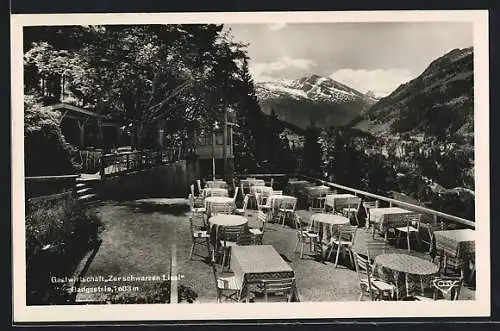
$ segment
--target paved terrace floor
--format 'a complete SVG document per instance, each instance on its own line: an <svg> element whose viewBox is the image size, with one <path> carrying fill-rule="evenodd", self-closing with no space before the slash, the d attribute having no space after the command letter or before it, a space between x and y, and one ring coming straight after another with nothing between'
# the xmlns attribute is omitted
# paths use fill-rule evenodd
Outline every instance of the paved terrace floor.
<svg viewBox="0 0 500 331"><path fill-rule="evenodd" d="M189 228L188 213L182 210L175 210L172 205L187 203L182 199L145 199L128 202L98 202L94 207L102 219L105 229L102 235L103 242L85 274L87 276L102 276L106 278L110 275L121 276L160 276L169 274L172 243L176 244L179 273L185 277L179 283L194 290L197 294L196 303L216 302L216 292L214 268L208 260L206 250L200 249L200 256L195 256L190 261L189 254L191 243ZM357 301L360 293L356 272L341 264L336 268L332 262L321 263L307 251L302 260L294 251L296 240L296 230L286 226L270 223L266 227L263 243L273 245L278 252L291 266L295 272L300 301ZM359 229L356 240L357 250L366 251L363 247L371 240L371 235L363 229ZM76 297L79 302L96 302L106 300L106 294L81 294ZM474 299L475 291L464 286L459 299ZM250 226L257 226L256 212L251 210L248 217ZM137 281L137 285L141 290L155 282ZM308 211L298 210L304 220L309 220ZM425 258L424 253L411 253ZM100 283L95 281L92 286Z"/></svg>

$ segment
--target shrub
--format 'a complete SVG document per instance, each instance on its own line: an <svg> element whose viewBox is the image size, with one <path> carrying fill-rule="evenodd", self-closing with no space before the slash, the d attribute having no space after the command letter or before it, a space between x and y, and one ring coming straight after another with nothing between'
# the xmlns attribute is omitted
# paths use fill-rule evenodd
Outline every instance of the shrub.
<svg viewBox="0 0 500 331"><path fill-rule="evenodd" d="M72 299L61 285L50 283L50 276L69 276L74 270L84 255L98 243L100 233L102 229L102 224L98 216L71 198L65 200L49 201L26 205L26 273L27 301L28 305L45 304L56 304L69 303Z"/></svg>

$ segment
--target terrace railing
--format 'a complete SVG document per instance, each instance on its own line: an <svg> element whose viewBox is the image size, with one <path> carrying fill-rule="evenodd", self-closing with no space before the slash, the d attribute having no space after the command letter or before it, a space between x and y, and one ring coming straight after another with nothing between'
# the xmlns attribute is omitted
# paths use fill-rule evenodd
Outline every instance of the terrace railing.
<svg viewBox="0 0 500 331"><path fill-rule="evenodd" d="M101 156L100 165L100 172L101 178L137 171L153 167L158 165L165 164L185 159L186 155L181 148L169 148L171 149L158 150L160 151L151 150L131 151L105 154Z"/></svg>
<svg viewBox="0 0 500 331"><path fill-rule="evenodd" d="M443 230L451 225L468 228L475 229L475 222L470 220L448 214L431 209L421 206L386 197L368 192L342 185L307 176L303 175L297 175L298 178L343 191L359 196L371 198L371 200L382 201L389 204L389 207L396 206L423 214L432 216L434 224L440 225Z"/></svg>

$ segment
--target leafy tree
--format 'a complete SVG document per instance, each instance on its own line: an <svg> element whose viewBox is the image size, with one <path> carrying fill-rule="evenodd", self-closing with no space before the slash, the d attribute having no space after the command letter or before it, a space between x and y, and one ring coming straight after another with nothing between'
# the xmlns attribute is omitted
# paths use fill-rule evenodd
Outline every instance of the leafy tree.
<svg viewBox="0 0 500 331"><path fill-rule="evenodd" d="M322 162L321 153L321 147L319 141L320 129L316 128L314 121L311 120L310 126L305 130L303 156L304 163L305 169L310 175L315 176L321 176L321 166Z"/></svg>

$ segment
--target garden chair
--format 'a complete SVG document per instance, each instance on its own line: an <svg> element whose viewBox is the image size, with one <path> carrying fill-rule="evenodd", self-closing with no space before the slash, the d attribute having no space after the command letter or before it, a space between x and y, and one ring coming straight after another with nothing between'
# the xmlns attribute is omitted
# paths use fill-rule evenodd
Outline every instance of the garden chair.
<svg viewBox="0 0 500 331"><path fill-rule="evenodd" d="M191 194L193 198L193 205L196 207L200 207L204 206L204 198L200 195L197 196L195 193L195 189L194 184L191 184L190 187Z"/></svg>
<svg viewBox="0 0 500 331"><path fill-rule="evenodd" d="M249 231L253 237L254 238L254 242L255 244L259 244L261 245L263 241L263 236L265 228L265 226L267 222L268 215L260 209L258 212L258 219L260 223L261 226L258 228L253 228L249 229Z"/></svg>
<svg viewBox="0 0 500 331"><path fill-rule="evenodd" d="M210 257L210 246L209 239L210 237L207 231L202 229L204 228L198 225L195 225L192 218L189 218L190 226L190 231L192 242L192 244L190 252L190 260L192 260L192 257L194 253L196 245L197 246L206 246L207 248L208 254Z"/></svg>
<svg viewBox="0 0 500 331"><path fill-rule="evenodd" d="M280 205L278 209L278 213L280 217L282 225L283 227L285 224L286 218L289 213L292 217L295 213L295 212L297 200L296 198L292 199L284 199L280 201Z"/></svg>
<svg viewBox="0 0 500 331"><path fill-rule="evenodd" d="M370 220L370 209L379 207L379 203L378 200L376 201L365 201L363 202L363 206L365 210L366 216L366 220L365 225L368 232L372 226L374 227L375 225ZM374 237L374 228L373 230L373 235L372 240Z"/></svg>
<svg viewBox="0 0 500 331"><path fill-rule="evenodd" d="M362 218L366 219L366 213L365 208L362 200L361 202L356 205L358 206L353 207L349 206L345 208L342 209L342 213L343 215L351 220L354 220L355 224L358 228L361 224L361 222L360 222Z"/></svg>
<svg viewBox="0 0 500 331"><path fill-rule="evenodd" d="M259 193L255 193L255 198L257 206L257 210L259 211L263 211L267 212L270 210L271 206L267 205L268 204L263 203L262 195Z"/></svg>
<svg viewBox="0 0 500 331"><path fill-rule="evenodd" d="M399 243L402 233L406 234L407 248L408 251L412 250L411 249L410 242L411 236L412 234L416 236L417 240L418 240L419 229L420 223L420 214L407 214L409 215L404 215L403 218L406 222L406 226L397 227L395 230L397 231L396 243Z"/></svg>
<svg viewBox="0 0 500 331"><path fill-rule="evenodd" d="M435 262L436 258L438 257L436 249L435 241L434 236L434 231L438 229L436 227L433 223L428 223L420 222L418 234L419 239L418 240L421 244L424 250L427 251L432 261Z"/></svg>
<svg viewBox="0 0 500 331"><path fill-rule="evenodd" d="M302 259L303 258L304 246L309 246L310 248L313 246L313 242L318 239L318 235L314 233L312 233L302 228L302 220L295 212L293 215L293 219L295 224L296 232L297 239L294 251L296 253L300 244L300 258Z"/></svg>
<svg viewBox="0 0 500 331"><path fill-rule="evenodd" d="M191 193L188 197L189 204L191 213L190 218L196 218L201 217L205 224L205 218L206 208L204 207L197 207L195 204L195 200L192 194Z"/></svg>
<svg viewBox="0 0 500 331"><path fill-rule="evenodd" d="M357 226L347 225L340 225L337 236L333 236L331 240L331 244L332 248L328 256L329 260L335 247L337 248L336 252L335 265L335 269L337 266L340 253L342 250L343 257L345 257L345 254L348 253L351 261L351 265L354 266L352 247L354 244L356 236Z"/></svg>
<svg viewBox="0 0 500 331"><path fill-rule="evenodd" d="M235 187L234 196L233 194L233 198L236 202L236 200L238 194L239 188L237 187Z"/></svg>
<svg viewBox="0 0 500 331"><path fill-rule="evenodd" d="M359 253L354 253L355 268L358 276L361 292L358 301L360 301L364 296L368 296L372 300L392 300L397 287L389 283L379 279L373 276L372 270L372 266L367 258L362 257Z"/></svg>
<svg viewBox="0 0 500 331"><path fill-rule="evenodd" d="M222 236L221 240L222 242L221 246L223 251L222 266L223 271L226 264L228 269L230 267L231 247L238 245L238 241L244 230L242 226L225 226L221 228Z"/></svg>
<svg viewBox="0 0 500 331"><path fill-rule="evenodd" d="M251 195L247 194L244 196L242 208L237 208L235 211L236 214L238 215L245 216L246 218L247 213L247 209L250 196Z"/></svg>
<svg viewBox="0 0 500 331"><path fill-rule="evenodd" d="M261 281L261 288L263 289L264 297L265 302L274 301L282 301L291 302L293 298L295 290L295 278L286 278L284 279L267 279Z"/></svg>
<svg viewBox="0 0 500 331"><path fill-rule="evenodd" d="M203 190L202 189L201 181L202 180L198 179L196 181L199 194L200 195L201 195Z"/></svg>
<svg viewBox="0 0 500 331"><path fill-rule="evenodd" d="M274 180L274 178L271 178L270 183L270 187L273 188Z"/></svg>
<svg viewBox="0 0 500 331"><path fill-rule="evenodd" d="M218 275L216 283L217 287L217 302L220 303L223 298L227 301L240 302L246 296L247 288L245 280L242 285L239 282L234 274L234 273L225 272Z"/></svg>
<svg viewBox="0 0 500 331"><path fill-rule="evenodd" d="M213 216L219 214L229 215L232 213L232 209L233 209L231 205L226 203L211 203L210 206L210 215Z"/></svg>

